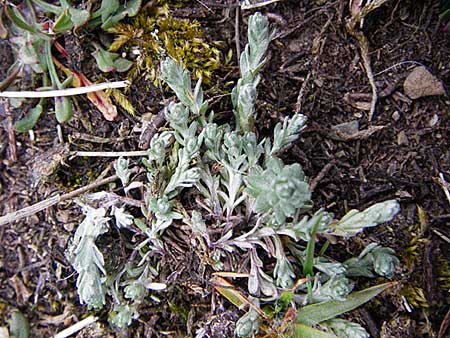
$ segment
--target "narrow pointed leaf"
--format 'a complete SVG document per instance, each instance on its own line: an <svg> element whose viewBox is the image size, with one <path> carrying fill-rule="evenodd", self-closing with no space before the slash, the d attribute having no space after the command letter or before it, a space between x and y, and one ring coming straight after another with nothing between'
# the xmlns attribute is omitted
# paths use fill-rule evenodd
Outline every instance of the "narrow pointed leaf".
<svg viewBox="0 0 450 338"><path fill-rule="evenodd" d="M45 12L53 13L54 14L58 16L59 15L60 15L63 10L62 6L58 6L51 4L47 3L46 1L38 0L33 0L33 2L39 6Z"/></svg>
<svg viewBox="0 0 450 338"><path fill-rule="evenodd" d="M296 321L298 323L310 325L314 325L323 321L334 318L344 313L352 310L367 302L388 288L394 285L396 283L384 283L364 290L351 293L346 299L345 301L332 300L320 303L308 305L302 308L297 312Z"/></svg>
<svg viewBox="0 0 450 338"><path fill-rule="evenodd" d="M299 323L295 324L294 333L294 338L338 338L336 335L322 331L303 324L297 324Z"/></svg>
<svg viewBox="0 0 450 338"><path fill-rule="evenodd" d="M68 31L73 28L73 24L68 10L65 10L58 18L55 23L52 29L56 32L64 32Z"/></svg>
<svg viewBox="0 0 450 338"><path fill-rule="evenodd" d="M29 24L21 17L14 12L14 10L8 7L6 12L8 16L15 25L24 30L32 33L37 35L38 36L43 39L50 40L51 38L50 36L40 31L35 27Z"/></svg>
<svg viewBox="0 0 450 338"><path fill-rule="evenodd" d="M37 122L39 118L43 111L43 107L41 103L40 103L30 110L29 114L14 124L14 128L17 132L22 133L32 129Z"/></svg>
<svg viewBox="0 0 450 338"><path fill-rule="evenodd" d="M247 305L255 310L258 314L264 318L268 316L260 309L253 304L249 299L240 292L234 288L234 286L226 280L218 276L213 276L210 281L214 286L217 291L228 300L237 307L240 308L244 305Z"/></svg>
<svg viewBox="0 0 450 338"><path fill-rule="evenodd" d="M237 290L235 289L233 285L222 278L215 275L211 280L213 284L215 289L223 296L234 305L239 308L248 302L247 298L243 295Z"/></svg>

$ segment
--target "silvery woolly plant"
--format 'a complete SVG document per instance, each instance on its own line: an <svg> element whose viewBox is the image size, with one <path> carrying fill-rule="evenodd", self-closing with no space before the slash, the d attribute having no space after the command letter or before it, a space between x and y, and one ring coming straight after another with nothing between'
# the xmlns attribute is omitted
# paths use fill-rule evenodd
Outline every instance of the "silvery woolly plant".
<svg viewBox="0 0 450 338"><path fill-rule="evenodd" d="M200 78L193 89L190 74L175 60L168 58L161 63L161 78L176 94L180 102L170 102L164 111L169 127L154 136L146 157L142 161L147 173L147 179L141 215L133 217L121 206L113 206L111 214L118 228L125 227L144 235L145 239L136 248L136 265L128 265L114 276L101 277L108 274L103 267L103 258L99 250L95 251L98 259L81 262L85 254L81 245L84 235L91 246L102 231L94 230L106 222L105 213L101 210L97 221L87 221L90 230L76 235L71 257L72 263L81 276L83 263L96 283L99 294L95 304L79 290L92 284L77 283L81 301L97 308L104 303L105 287L115 302L110 321L120 326L126 326L139 315L139 307L152 290L162 289L161 284L152 281L157 279L158 270L151 265L164 250L164 230L176 223L183 223L192 230L193 243L207 249L209 263L214 270L222 272L227 256L248 257L227 263L236 271L248 271L247 289L251 305L236 324L236 335L248 337L258 331L263 319L259 309L275 303L274 316L280 316L290 307L300 308L295 321L295 330L300 335L322 332L322 337L367 337L367 332L360 325L335 317L364 303L386 288L382 285L360 291L353 291L355 276L376 277L392 277L398 261L392 250L374 243L367 246L359 256L340 263L325 255L329 241L318 251L315 246L318 238L351 237L370 227L389 221L399 212L399 204L393 200L376 204L363 211L351 210L341 220L335 220L334 215L322 209L312 213L313 201L307 178L299 164L285 164L279 156L291 144L297 140L307 120L304 115L294 114L275 126L272 138L259 139L254 131L256 92L271 36L267 18L257 13L249 17L248 26L249 41L240 59L241 76L231 94L235 119L234 123L218 124L204 99ZM115 167L123 183L128 184L128 162L120 160ZM197 200L198 209L189 211L190 205L183 205L181 196L187 192ZM303 278L307 278L307 283L297 283ZM86 228L84 221L80 227Z"/></svg>

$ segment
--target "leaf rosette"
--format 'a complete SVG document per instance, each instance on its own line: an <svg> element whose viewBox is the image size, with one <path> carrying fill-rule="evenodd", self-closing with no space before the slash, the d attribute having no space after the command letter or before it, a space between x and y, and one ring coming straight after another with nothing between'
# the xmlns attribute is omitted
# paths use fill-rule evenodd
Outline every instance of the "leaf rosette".
<svg viewBox="0 0 450 338"><path fill-rule="evenodd" d="M258 170L249 175L248 182L247 193L255 199L255 205L254 210L259 213L272 213L270 221L276 225L281 225L285 223L286 218L294 216L296 210L310 205L311 194L308 183L305 180L304 172L299 164L285 165L279 158L271 158L267 163L267 167L264 171Z"/></svg>

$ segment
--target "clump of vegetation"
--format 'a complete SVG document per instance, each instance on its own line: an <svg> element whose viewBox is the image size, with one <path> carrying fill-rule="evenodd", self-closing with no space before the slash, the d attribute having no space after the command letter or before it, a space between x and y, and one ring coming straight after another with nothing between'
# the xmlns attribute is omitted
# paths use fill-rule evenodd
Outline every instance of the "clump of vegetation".
<svg viewBox="0 0 450 338"><path fill-rule="evenodd" d="M392 277L399 262L392 249L371 243L356 257L340 262L326 255L327 249L336 237L348 239L366 229L391 220L399 211L399 204L394 200L378 203L362 211L351 210L338 221L333 214L322 209L314 211L308 180L299 164L286 165L279 155L298 138L306 122L306 116L295 114L276 125L272 138L259 139L255 131L257 88L270 39L268 20L258 12L249 18L248 43L240 59L241 76L231 94L235 117L234 123L217 124L203 95L201 77L192 88L191 74L172 58L166 58L161 64L161 78L177 95L179 102L171 102L165 109L165 117L170 127L153 136L147 156L142 160L147 174L140 212L131 213L131 207L106 193L96 193L88 198L93 206L83 203L86 218L80 225L67 255L78 274L77 284L80 301L92 308L101 308L111 299L110 321L120 327L128 326L139 314L142 303L158 299L154 293L170 288L159 276L161 255L164 251L165 229L182 223L191 230L192 246L206 255L210 269L216 272L211 281L216 290L245 313L236 323L236 334L242 337L251 336L260 331L272 336L331 337L368 337L366 330L358 324L336 317L365 303L389 287L391 282L356 291L354 277ZM116 227L134 232L140 243L133 245L134 251L118 271L109 271L95 240L107 231L113 220ZM114 166L125 190L131 189L129 161L120 158ZM247 292L238 291L226 277L246 278ZM200 208L192 210L192 197ZM224 272L225 265L232 269Z"/></svg>
<svg viewBox="0 0 450 338"><path fill-rule="evenodd" d="M81 73L73 71L67 68L54 57L54 47L60 51L63 56L67 53L58 41L60 35L83 26L89 28L101 28L117 35L109 51L103 49L101 45L93 43L93 56L101 72L127 72L129 80L133 80L143 72L148 72L152 80L156 81L157 65L166 54L186 64L197 78L203 77L206 83L211 76L211 72L217 68L219 63L218 43L209 44L204 41L199 22L177 19L169 15L169 1L161 0L147 6L145 11L136 17L142 5L142 0L126 1L123 5L118 1L102 0L100 5L88 10L75 7L69 1L63 0L57 5L40 0L26 1L24 8L31 15L24 15L18 6L9 4L4 8L10 23L8 29L0 23L0 36L5 37L11 35L10 40L17 54L17 61L12 65L8 76L0 85L0 90L13 89L17 79L25 72L32 72L37 75L35 79L41 80L42 86L39 90L54 89L63 89L69 86L78 87L87 86L92 83ZM32 110L15 124L16 131L23 132L32 129L45 109L46 100L42 98ZM99 95L88 94L88 99L101 111L107 120L114 120L118 114L107 93ZM73 115L72 99L67 96L54 98L55 115L58 122L63 123L69 121ZM116 98L117 103L130 113L134 114L133 106L121 92L113 88L109 93ZM137 55L135 63L113 52L119 50L131 51L131 55ZM60 79L57 68L63 71L66 76L65 80ZM18 107L23 100L12 100L13 107ZM120 21L127 17L132 18L128 24L121 24Z"/></svg>
<svg viewBox="0 0 450 338"><path fill-rule="evenodd" d="M6 79L0 83L0 92L7 88L14 89L18 79L28 72L32 72L35 80L42 82L42 87L35 91L42 91L53 89L61 90L71 85L75 87L87 86L92 83L81 73L73 72L60 63L54 56L52 47L56 47L63 55L67 53L57 41L60 35L78 29L83 26L95 28L100 26L104 29L116 24L126 17L136 15L141 7L142 0L133 0L121 5L119 1L103 0L99 6L91 11L87 9L81 9L74 6L68 0L61 0L58 5L40 0L31 0L17 6L10 3L6 4L0 15L5 13L10 23L8 27L3 25L3 21L0 17L0 36L5 39L9 34L14 51L17 55L17 60L10 68ZM16 122L14 128L19 132L24 132L33 128L44 110L46 101L42 97L36 106L29 111L28 115ZM54 109L56 118L59 123L64 123L71 119L73 112L72 99L68 96L54 97ZM103 61L102 65L108 70L114 69L125 71L131 66L131 62L101 50L97 47L96 58ZM107 120L112 120L118 115L115 107L106 95L97 93L97 95L88 94L88 98L101 110ZM23 100L11 100L13 107L19 107ZM63 81L57 71L58 67L65 73L66 77Z"/></svg>
<svg viewBox="0 0 450 338"><path fill-rule="evenodd" d="M219 67L219 56L218 43L206 43L200 25L197 21L180 19L171 16L167 4L147 8L127 23L120 23L108 29L108 32L115 34L115 38L109 49L111 52L124 51L136 56L136 60L128 74L128 80L133 81L138 76L143 73L149 74L151 80L157 83L157 76L159 63L166 55L184 64L187 69L193 73L195 78L203 78L204 82L208 82L214 70Z"/></svg>

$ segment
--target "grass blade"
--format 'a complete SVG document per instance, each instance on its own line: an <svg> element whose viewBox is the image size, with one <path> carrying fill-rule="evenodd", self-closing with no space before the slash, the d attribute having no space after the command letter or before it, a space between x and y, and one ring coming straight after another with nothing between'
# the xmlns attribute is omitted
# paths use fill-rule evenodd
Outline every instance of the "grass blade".
<svg viewBox="0 0 450 338"><path fill-rule="evenodd" d="M294 338L338 338L336 335L319 330L303 324L297 324L299 323L295 324L294 333Z"/></svg>
<svg viewBox="0 0 450 338"><path fill-rule="evenodd" d="M332 300L320 303L308 305L302 308L297 312L296 321L297 323L309 325L314 325L323 321L334 318L344 313L352 310L367 302L388 288L396 284L391 282L378 285L359 291L353 293L348 296L345 301Z"/></svg>

